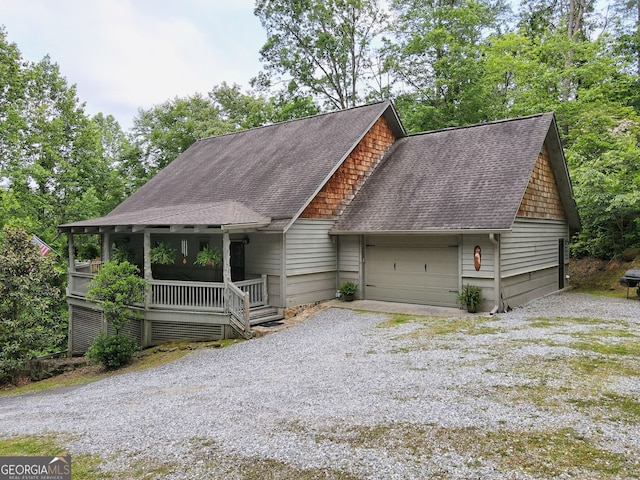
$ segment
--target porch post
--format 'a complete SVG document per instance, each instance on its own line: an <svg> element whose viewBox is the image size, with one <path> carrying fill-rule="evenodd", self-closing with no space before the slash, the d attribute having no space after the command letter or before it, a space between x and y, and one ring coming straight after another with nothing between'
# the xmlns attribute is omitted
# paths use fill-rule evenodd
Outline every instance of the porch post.
<svg viewBox="0 0 640 480"><path fill-rule="evenodd" d="M66 290L67 297L72 289L72 283L74 279L72 274L75 272L75 259L73 235L70 230L67 237L68 241L68 280ZM68 333L67 356L72 358L73 348L73 325L74 307L69 304L68 323Z"/></svg>
<svg viewBox="0 0 640 480"><path fill-rule="evenodd" d="M68 271L70 273L75 272L75 258L74 237L73 235L70 231L68 234L68 260L69 258Z"/></svg>
<svg viewBox="0 0 640 480"><path fill-rule="evenodd" d="M230 237L228 232L224 232L223 235L223 282L226 284L231 282L231 277L230 254Z"/></svg>
<svg viewBox="0 0 640 480"><path fill-rule="evenodd" d="M148 281L152 280L152 274L150 256L151 243L150 236L150 232L144 231L143 254L143 271L144 279Z"/></svg>
<svg viewBox="0 0 640 480"><path fill-rule="evenodd" d="M152 273L150 255L151 246L150 233L147 231L144 232L143 249L143 273L144 279L150 282L152 279ZM151 288L145 296L145 308L148 308L151 301Z"/></svg>
<svg viewBox="0 0 640 480"><path fill-rule="evenodd" d="M110 248L110 234L107 232L103 234L102 241L102 262L107 264L110 260L111 253Z"/></svg>
<svg viewBox="0 0 640 480"><path fill-rule="evenodd" d="M148 231L144 231L143 238L143 278L149 282L152 280L152 273L150 255L151 243L150 234ZM151 325L146 311L144 312L141 324L142 331L141 334L141 342L143 347L148 346L151 342ZM145 294L144 304L145 310L148 310L152 300L152 285Z"/></svg>

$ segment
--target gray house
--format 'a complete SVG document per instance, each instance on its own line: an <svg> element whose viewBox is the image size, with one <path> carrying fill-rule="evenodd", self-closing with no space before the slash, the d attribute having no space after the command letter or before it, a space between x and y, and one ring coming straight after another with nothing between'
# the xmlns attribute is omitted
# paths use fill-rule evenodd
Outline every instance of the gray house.
<svg viewBox="0 0 640 480"><path fill-rule="evenodd" d="M130 331L144 345L183 339L206 339L250 335L251 325L280 318L288 308L333 298L342 282L353 281L360 286L356 297L389 301L456 306L457 292L466 284L482 286L486 310L502 311L506 297L511 307L565 287L569 237L580 225L554 116L547 114L407 136L390 101L200 140L105 217L62 225L60 229L68 234L70 255L68 301L70 308L70 352L84 352L97 332L107 328L100 314L84 297L95 267L74 259L74 235L100 233L102 241L102 261L108 261L116 248L127 247L153 288L143 306L144 319L131 325ZM179 251L174 265L151 266L149 251L161 241ZM224 260L218 269L193 265L196 253L206 247L218 247Z"/></svg>

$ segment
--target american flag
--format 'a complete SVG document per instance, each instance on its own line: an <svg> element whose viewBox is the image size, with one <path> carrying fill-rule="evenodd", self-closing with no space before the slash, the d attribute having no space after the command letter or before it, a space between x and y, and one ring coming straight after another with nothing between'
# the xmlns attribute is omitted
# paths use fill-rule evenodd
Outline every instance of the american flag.
<svg viewBox="0 0 640 480"><path fill-rule="evenodd" d="M43 256L45 256L49 253L50 253L52 249L36 235L32 235L32 243L34 243L39 249Z"/></svg>

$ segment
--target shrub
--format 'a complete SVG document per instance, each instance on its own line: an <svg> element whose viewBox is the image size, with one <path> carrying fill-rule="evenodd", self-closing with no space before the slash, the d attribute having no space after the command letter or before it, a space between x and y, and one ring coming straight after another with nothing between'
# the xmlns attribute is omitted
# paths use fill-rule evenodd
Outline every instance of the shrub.
<svg viewBox="0 0 640 480"><path fill-rule="evenodd" d="M146 281L138 276L139 270L136 266L126 262L107 262L100 270L89 286L87 298L98 302L108 324L112 325L115 331L115 335L106 335L102 333L98 336L87 352L88 357L101 363L108 369L116 369L131 362L134 353L137 349L137 341L126 335L120 335L120 331L132 317L139 317L140 313L130 308L137 303L142 303L149 285Z"/></svg>
<svg viewBox="0 0 640 480"><path fill-rule="evenodd" d="M61 312L62 305L60 291L58 284L60 273L56 268L54 254L43 256L26 231L18 228L3 227L0 244L0 384L13 381L24 372L30 359L48 352L52 352L62 347L65 336L65 322Z"/></svg>
<svg viewBox="0 0 640 480"><path fill-rule="evenodd" d="M100 333L88 350L86 356L91 359L100 362L106 369L116 369L131 363L134 353L139 349L136 340L126 335L107 335Z"/></svg>
<svg viewBox="0 0 640 480"><path fill-rule="evenodd" d="M137 303L143 303L149 284L144 279L139 277L139 270L136 266L125 261L120 263L116 262L109 262L103 265L99 272L89 285L87 299L99 302L106 319L114 328L117 334L128 321L129 317L138 315L130 307Z"/></svg>
<svg viewBox="0 0 640 480"><path fill-rule="evenodd" d="M340 293L345 296L350 295L355 295L356 291L357 291L358 285L352 282L346 282L343 283L339 289Z"/></svg>
<svg viewBox="0 0 640 480"><path fill-rule="evenodd" d="M485 299L482 296L482 290L480 287L472 285L468 285L462 288L464 289L458 294L458 301L462 306L466 306L469 312L477 312L484 302Z"/></svg>

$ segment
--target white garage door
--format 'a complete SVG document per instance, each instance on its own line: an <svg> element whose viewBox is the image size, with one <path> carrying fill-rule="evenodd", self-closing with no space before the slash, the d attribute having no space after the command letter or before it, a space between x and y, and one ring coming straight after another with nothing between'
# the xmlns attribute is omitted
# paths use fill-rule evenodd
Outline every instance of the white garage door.
<svg viewBox="0 0 640 480"><path fill-rule="evenodd" d="M373 236L366 238L365 263L365 294L367 299L445 306L457 306L458 278L458 256L457 237L407 237L401 240L393 237Z"/></svg>

